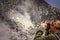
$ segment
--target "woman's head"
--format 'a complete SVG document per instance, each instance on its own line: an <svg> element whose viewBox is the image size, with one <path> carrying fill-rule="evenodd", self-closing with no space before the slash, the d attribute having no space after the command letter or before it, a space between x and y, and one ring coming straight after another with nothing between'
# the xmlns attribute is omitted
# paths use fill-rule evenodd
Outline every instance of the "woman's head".
<svg viewBox="0 0 60 40"><path fill-rule="evenodd" d="M60 27L60 21L58 19L55 23L55 26L58 30Z"/></svg>
<svg viewBox="0 0 60 40"><path fill-rule="evenodd" d="M54 20L51 22L50 31L51 32L55 32L56 30L60 30L60 21L58 20Z"/></svg>
<svg viewBox="0 0 60 40"><path fill-rule="evenodd" d="M46 28L47 24L46 20L45 22L44 20L43 23L42 21L40 25L42 25L40 27L44 29Z"/></svg>
<svg viewBox="0 0 60 40"><path fill-rule="evenodd" d="M46 21L42 22L41 23L41 27L40 25L41 30L45 31L49 29L50 29L50 23L49 23ZM47 28L47 26L48 26L48 27Z"/></svg>

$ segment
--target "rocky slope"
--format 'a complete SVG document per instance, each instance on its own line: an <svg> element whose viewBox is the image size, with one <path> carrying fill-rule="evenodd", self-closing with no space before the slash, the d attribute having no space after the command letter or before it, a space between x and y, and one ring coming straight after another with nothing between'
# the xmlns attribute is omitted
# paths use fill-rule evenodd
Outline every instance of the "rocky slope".
<svg viewBox="0 0 60 40"><path fill-rule="evenodd" d="M0 24L1 29L0 30L2 29L2 31L0 31L1 33L0 34L3 36L0 36L0 40L33 40L35 35L35 33L38 29L39 31L39 25L41 21L46 20L51 20L55 18L55 19L59 19L60 15L60 10L54 7L53 7L47 3L43 0L0 0L0 17L1 23L0 21L1 26ZM3 33L3 34L2 35L2 33Z"/></svg>

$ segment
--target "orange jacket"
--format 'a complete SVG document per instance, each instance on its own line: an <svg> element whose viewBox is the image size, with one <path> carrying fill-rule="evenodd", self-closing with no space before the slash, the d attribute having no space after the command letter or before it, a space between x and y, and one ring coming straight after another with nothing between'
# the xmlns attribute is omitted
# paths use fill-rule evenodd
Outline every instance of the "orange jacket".
<svg viewBox="0 0 60 40"><path fill-rule="evenodd" d="M51 25L50 28L50 32L55 32L56 30L55 26Z"/></svg>

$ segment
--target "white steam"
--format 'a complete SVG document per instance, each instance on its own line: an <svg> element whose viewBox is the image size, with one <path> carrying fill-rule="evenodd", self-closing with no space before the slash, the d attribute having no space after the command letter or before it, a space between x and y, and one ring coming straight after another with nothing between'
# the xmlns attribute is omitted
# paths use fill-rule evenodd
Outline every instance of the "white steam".
<svg viewBox="0 0 60 40"><path fill-rule="evenodd" d="M10 14L8 14L10 19L15 21L15 22L19 23L23 25L22 28L23 26L23 30L29 30L35 27L34 26L34 25L31 21L30 19L29 21L30 17L26 12L25 15L25 16L21 14L17 11L15 10L10 10L12 11L8 13Z"/></svg>

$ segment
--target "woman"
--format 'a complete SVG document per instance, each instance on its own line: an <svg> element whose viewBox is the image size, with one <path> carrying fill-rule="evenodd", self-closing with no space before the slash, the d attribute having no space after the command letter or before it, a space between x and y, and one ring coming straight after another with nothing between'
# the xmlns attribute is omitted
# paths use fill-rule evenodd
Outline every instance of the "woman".
<svg viewBox="0 0 60 40"><path fill-rule="evenodd" d="M34 40L60 40L60 21L59 20L54 20L51 25L50 28L47 26L47 23L45 22L42 23L41 28L44 29L44 31L42 31L43 33L42 35L38 35L38 34L41 34L41 32L38 32L35 36ZM44 32L46 32L47 30L50 30L50 31L48 31L49 32L49 35L46 35L42 37L43 34L44 34ZM54 27L51 29L51 27ZM49 26L50 24L48 24ZM44 26L42 26L43 24ZM54 29L52 30L52 29ZM54 25L53 25L54 24ZM48 27L48 28L47 27ZM47 28L47 29L46 29ZM51 33L52 32L52 33Z"/></svg>

